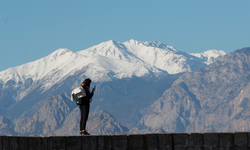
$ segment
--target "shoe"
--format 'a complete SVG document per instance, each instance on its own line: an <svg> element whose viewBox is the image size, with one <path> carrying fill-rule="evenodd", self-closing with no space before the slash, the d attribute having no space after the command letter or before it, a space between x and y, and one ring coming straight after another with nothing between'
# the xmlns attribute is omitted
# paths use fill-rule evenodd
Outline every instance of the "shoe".
<svg viewBox="0 0 250 150"><path fill-rule="evenodd" d="M91 135L85 130L84 130L80 132L80 135Z"/></svg>

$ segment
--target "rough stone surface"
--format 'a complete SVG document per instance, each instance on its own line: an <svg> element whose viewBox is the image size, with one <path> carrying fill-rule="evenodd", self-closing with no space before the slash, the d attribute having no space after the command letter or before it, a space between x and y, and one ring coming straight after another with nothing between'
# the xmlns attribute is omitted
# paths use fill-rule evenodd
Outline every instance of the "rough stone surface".
<svg viewBox="0 0 250 150"><path fill-rule="evenodd" d="M208 133L204 134L204 146L205 148L210 147L218 147L220 143L219 142L219 134L217 133Z"/></svg>
<svg viewBox="0 0 250 150"><path fill-rule="evenodd" d="M143 135L129 135L128 138L128 148L131 149L145 149L146 146L145 143Z"/></svg>
<svg viewBox="0 0 250 150"><path fill-rule="evenodd" d="M157 134L119 135L111 135L89 136L58 136L34 137L0 136L0 150L65 150L63 149L72 150L249 150L250 148L248 138L249 132L244 132L228 133L222 132L224 133L175 133Z"/></svg>
<svg viewBox="0 0 250 150"><path fill-rule="evenodd" d="M236 146L246 146L248 141L247 138L248 134L246 133L235 133L234 136L234 142Z"/></svg>
<svg viewBox="0 0 250 150"><path fill-rule="evenodd" d="M61 136L63 137L58 137L52 136L54 137L50 137L49 141L50 139L50 143L49 148L52 149L65 149L65 137Z"/></svg>
<svg viewBox="0 0 250 150"><path fill-rule="evenodd" d="M119 135L115 135L113 136L112 137L113 149L116 150L126 150L128 148L128 144L127 135L123 135L117 136Z"/></svg>
<svg viewBox="0 0 250 150"><path fill-rule="evenodd" d="M69 136L65 138L66 142L66 149L69 150L81 150L82 148L82 143L81 145L82 140L81 142L81 136Z"/></svg>
<svg viewBox="0 0 250 150"><path fill-rule="evenodd" d="M174 147L188 147L188 137L189 135L184 133L180 133L178 134L173 134Z"/></svg>
<svg viewBox="0 0 250 150"><path fill-rule="evenodd" d="M12 137L9 142L10 148L12 150L28 150L29 148L29 138L27 137Z"/></svg>
<svg viewBox="0 0 250 150"><path fill-rule="evenodd" d="M173 139L171 134L159 134L157 135L158 137L158 142L159 148L163 148L161 149L167 148L165 149L169 148L172 148L173 144Z"/></svg>
<svg viewBox="0 0 250 150"><path fill-rule="evenodd" d="M230 148L234 146L234 136L233 138L234 134L232 133L221 133L219 134L220 140L220 145L221 147Z"/></svg>
<svg viewBox="0 0 250 150"><path fill-rule="evenodd" d="M29 145L30 143L29 149L32 150L44 150L49 148L49 138L43 137L29 137Z"/></svg>
<svg viewBox="0 0 250 150"><path fill-rule="evenodd" d="M9 141L10 137L4 136L2 136L2 146L3 150L9 150L10 148L10 139Z"/></svg>
<svg viewBox="0 0 250 150"><path fill-rule="evenodd" d="M98 150L111 150L112 146L112 137L111 136L107 136L103 135L104 136L97 136L98 146Z"/></svg>
<svg viewBox="0 0 250 150"><path fill-rule="evenodd" d="M148 150L155 150L156 147L157 149L158 145L158 136L155 134L147 134L149 135L145 135L145 142Z"/></svg>
<svg viewBox="0 0 250 150"><path fill-rule="evenodd" d="M3 140L2 142L3 138L3 137L0 136L0 150L2 150L3 146Z"/></svg>
<svg viewBox="0 0 250 150"><path fill-rule="evenodd" d="M201 148L203 145L203 134L199 133L191 133L189 136L189 146L196 148Z"/></svg>
<svg viewBox="0 0 250 150"><path fill-rule="evenodd" d="M82 136L81 140L82 142L82 150L95 150L97 147L97 141L96 136Z"/></svg>

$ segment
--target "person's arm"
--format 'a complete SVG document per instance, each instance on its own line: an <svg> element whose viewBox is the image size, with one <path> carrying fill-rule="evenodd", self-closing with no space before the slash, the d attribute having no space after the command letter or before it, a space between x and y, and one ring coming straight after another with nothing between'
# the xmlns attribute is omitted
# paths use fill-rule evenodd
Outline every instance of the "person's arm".
<svg viewBox="0 0 250 150"><path fill-rule="evenodd" d="M90 99L93 97L94 93L94 91L90 92L88 87L84 87L86 94L86 96Z"/></svg>

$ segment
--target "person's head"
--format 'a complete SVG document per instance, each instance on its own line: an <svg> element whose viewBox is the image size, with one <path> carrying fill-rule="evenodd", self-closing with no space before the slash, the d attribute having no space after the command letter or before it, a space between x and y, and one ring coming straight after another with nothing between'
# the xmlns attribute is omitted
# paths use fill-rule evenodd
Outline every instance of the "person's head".
<svg viewBox="0 0 250 150"><path fill-rule="evenodd" d="M92 81L88 78L84 80L81 85L83 87L90 87L91 82Z"/></svg>

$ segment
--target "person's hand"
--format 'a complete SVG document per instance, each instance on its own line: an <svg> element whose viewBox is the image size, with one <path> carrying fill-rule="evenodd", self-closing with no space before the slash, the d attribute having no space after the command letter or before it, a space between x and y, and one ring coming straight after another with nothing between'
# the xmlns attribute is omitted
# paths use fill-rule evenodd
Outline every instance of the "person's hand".
<svg viewBox="0 0 250 150"><path fill-rule="evenodd" d="M91 90L94 91L95 91L96 87L96 86Z"/></svg>

